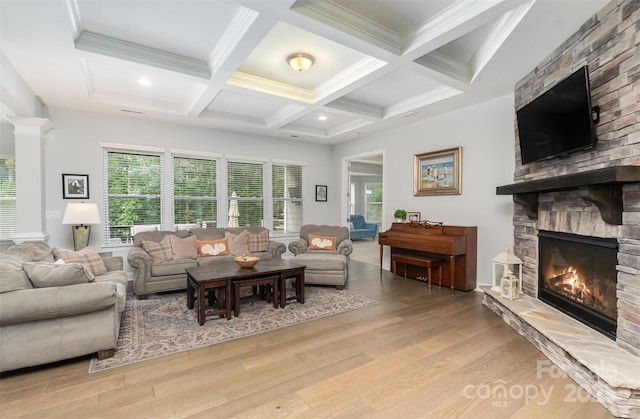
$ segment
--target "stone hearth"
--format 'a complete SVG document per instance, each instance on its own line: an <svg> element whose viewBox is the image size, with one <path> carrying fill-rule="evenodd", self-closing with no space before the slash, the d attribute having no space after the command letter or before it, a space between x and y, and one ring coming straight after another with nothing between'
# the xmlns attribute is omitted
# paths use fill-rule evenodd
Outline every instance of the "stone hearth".
<svg viewBox="0 0 640 419"><path fill-rule="evenodd" d="M595 399L608 409L613 415L621 417L640 417L640 359L621 348L612 340L540 301L525 295L515 300L500 298L499 293L492 291L490 287L481 287L485 293L483 304L489 308L521 335L527 339L566 374L583 388Z"/></svg>

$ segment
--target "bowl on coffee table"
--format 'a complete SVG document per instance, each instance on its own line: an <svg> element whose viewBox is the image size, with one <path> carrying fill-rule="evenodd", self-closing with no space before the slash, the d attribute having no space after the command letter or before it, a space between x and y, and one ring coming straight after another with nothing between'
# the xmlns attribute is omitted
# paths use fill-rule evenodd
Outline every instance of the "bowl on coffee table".
<svg viewBox="0 0 640 419"><path fill-rule="evenodd" d="M243 268L250 268L254 266L260 259L260 258L256 256L252 256L240 255L241 256L237 256L233 259Z"/></svg>

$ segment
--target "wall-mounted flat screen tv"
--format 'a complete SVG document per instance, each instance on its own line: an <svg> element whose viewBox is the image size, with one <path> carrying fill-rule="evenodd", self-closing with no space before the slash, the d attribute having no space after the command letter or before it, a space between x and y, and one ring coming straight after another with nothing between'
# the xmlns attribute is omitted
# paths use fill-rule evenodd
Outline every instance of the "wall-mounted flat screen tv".
<svg viewBox="0 0 640 419"><path fill-rule="evenodd" d="M576 151L588 149L594 147L597 141L597 136L595 131L594 112L591 102L588 66L584 66L557 84L516 112L522 164L564 155Z"/></svg>

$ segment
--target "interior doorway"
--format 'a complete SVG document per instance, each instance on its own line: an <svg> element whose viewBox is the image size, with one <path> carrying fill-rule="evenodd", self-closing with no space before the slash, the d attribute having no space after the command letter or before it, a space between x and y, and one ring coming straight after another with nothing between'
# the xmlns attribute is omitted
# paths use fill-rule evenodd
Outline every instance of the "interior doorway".
<svg viewBox="0 0 640 419"><path fill-rule="evenodd" d="M375 153L358 156L349 157L346 161L347 171L347 190L345 206L347 214L347 218L352 214L359 214L363 215L368 223L373 223L378 224L379 230L382 225L382 218L384 205L383 170L383 156L382 152L375 152Z"/></svg>

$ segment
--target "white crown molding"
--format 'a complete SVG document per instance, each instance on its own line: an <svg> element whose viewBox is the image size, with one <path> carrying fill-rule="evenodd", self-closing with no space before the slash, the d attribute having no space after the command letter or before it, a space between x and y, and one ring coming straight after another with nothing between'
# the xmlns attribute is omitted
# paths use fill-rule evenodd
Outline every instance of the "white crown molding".
<svg viewBox="0 0 640 419"><path fill-rule="evenodd" d="M314 92L307 89L297 87L267 79L246 73L236 71L227 82L229 84L243 88L246 88L274 95L307 103L314 103L315 99Z"/></svg>
<svg viewBox="0 0 640 419"><path fill-rule="evenodd" d="M206 62L200 60L145 46L103 35L87 31L82 31L79 37L76 38L75 45L76 49L95 53L164 69L206 79L211 79L211 72Z"/></svg>
<svg viewBox="0 0 640 419"><path fill-rule="evenodd" d="M508 12L498 20L492 29L473 56L470 61L468 67L471 77L469 82L472 83L482 70L496 53L534 4L536 0L532 0L527 3L519 7Z"/></svg>
<svg viewBox="0 0 640 419"><path fill-rule="evenodd" d="M325 105L328 108L334 109L338 110L369 119L382 120L383 114L383 110L379 107L348 99L343 97L336 100Z"/></svg>
<svg viewBox="0 0 640 419"><path fill-rule="evenodd" d="M297 125L292 124L288 124L280 128L279 130L289 133L301 136L310 136L327 139L329 138L326 130L309 127L304 127Z"/></svg>
<svg viewBox="0 0 640 419"><path fill-rule="evenodd" d="M272 128L279 128L285 125L296 118L303 113L306 112L306 107L298 105L291 104L284 107L277 112L269 116L265 120L267 127Z"/></svg>
<svg viewBox="0 0 640 419"><path fill-rule="evenodd" d="M207 109L198 116L203 120L216 120L227 123L234 123L239 125L250 126L257 128L265 128L266 126L265 122L263 118L246 116L217 110Z"/></svg>
<svg viewBox="0 0 640 419"><path fill-rule="evenodd" d="M328 132L328 137L331 138L357 130L367 126L374 122L370 120L366 120L358 119L360 120L351 121L331 129Z"/></svg>
<svg viewBox="0 0 640 419"><path fill-rule="evenodd" d="M428 92L400 102L387 108L385 114L385 119L401 115L419 108L457 95L464 92L450 87L444 86L432 90Z"/></svg>
<svg viewBox="0 0 640 419"><path fill-rule="evenodd" d="M518 6L526 0L477 0L473 1L459 0L442 11L406 36L403 46L403 55L420 49L420 54L425 54L436 49L452 40L469 32L514 8Z"/></svg>
<svg viewBox="0 0 640 419"><path fill-rule="evenodd" d="M259 13L245 7L240 7L236 12L233 18L224 32L222 36L218 41L214 49L208 59L208 65L214 75L218 70L231 55L233 51L258 17Z"/></svg>
<svg viewBox="0 0 640 419"><path fill-rule="evenodd" d="M469 85L471 79L471 75L468 66L464 63L463 63L437 51L432 51L432 52L415 60L416 63L424 66L451 78Z"/></svg>
<svg viewBox="0 0 640 419"><path fill-rule="evenodd" d="M398 34L373 21L353 12L349 9L331 0L321 2L309 0L297 0L292 8L292 10L330 25L355 36L360 39L371 43L388 51L399 55L401 53L402 37Z"/></svg>
<svg viewBox="0 0 640 419"><path fill-rule="evenodd" d="M352 85L359 80L384 67L387 63L373 57L367 56L356 63L320 85L314 89L315 97L317 101L325 98L336 92L340 91Z"/></svg>
<svg viewBox="0 0 640 419"><path fill-rule="evenodd" d="M83 30L83 26L81 16L79 10L79 6L76 0L66 0L66 4L69 15L70 21L73 37L75 39L80 36Z"/></svg>

